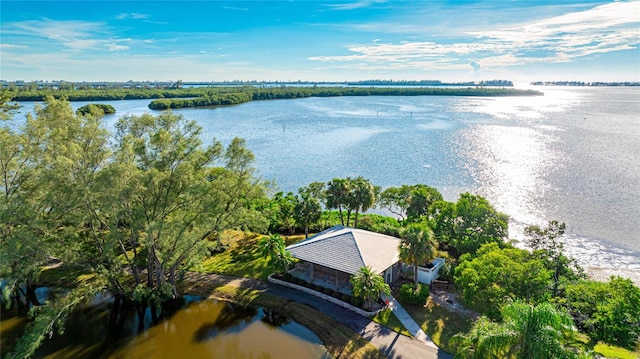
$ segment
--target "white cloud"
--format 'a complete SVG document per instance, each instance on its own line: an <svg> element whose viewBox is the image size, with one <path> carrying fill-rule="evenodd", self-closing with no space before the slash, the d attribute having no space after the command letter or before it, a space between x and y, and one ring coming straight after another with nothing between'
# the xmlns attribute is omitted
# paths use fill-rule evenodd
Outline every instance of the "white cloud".
<svg viewBox="0 0 640 359"><path fill-rule="evenodd" d="M121 51L128 50L130 46L121 45L122 42L130 43L137 42L130 38L115 38L109 33L109 28L106 24L99 22L75 21L61 21L46 19L42 20L32 20L20 22L14 22L3 24L2 30L3 34L19 36L23 37L32 42L46 40L46 45L59 45L74 51L84 51L88 50L97 51ZM147 43L152 42L152 40L143 40L142 42Z"/></svg>
<svg viewBox="0 0 640 359"><path fill-rule="evenodd" d="M117 16L116 15L116 19L122 20L129 19L146 19L150 17L151 16L147 14L135 13L122 13Z"/></svg>
<svg viewBox="0 0 640 359"><path fill-rule="evenodd" d="M29 47L26 45L8 44L0 44L0 48L5 49L26 49Z"/></svg>
<svg viewBox="0 0 640 359"><path fill-rule="evenodd" d="M116 51L122 51L129 50L129 46L113 44L112 44L110 45L109 46L109 51L113 52Z"/></svg>
<svg viewBox="0 0 640 359"><path fill-rule="evenodd" d="M237 7L227 6L223 6L223 9L229 10L244 11L248 11L249 9L245 7Z"/></svg>
<svg viewBox="0 0 640 359"><path fill-rule="evenodd" d="M352 10L367 7L372 5L386 2L386 0L361 0L359 1L352 2L337 4L329 4L325 5L335 10Z"/></svg>
<svg viewBox="0 0 640 359"><path fill-rule="evenodd" d="M33 36L57 41L70 42L76 39L85 39L94 34L103 32L105 24L98 22L72 21L60 21L45 19L43 20L33 20L18 22L7 23L3 25L3 33L7 34L25 36Z"/></svg>
<svg viewBox="0 0 640 359"><path fill-rule="evenodd" d="M399 64L411 68L422 69L426 64L443 69L459 66L463 61L466 67L480 68L501 67L539 63L569 62L581 57L608 52L635 49L640 43L638 29L640 25L640 0L615 2L585 10L523 23L495 30L468 32L469 37L449 43L430 41L408 41L397 43L377 43L362 45L353 45L346 47L350 54L327 56L312 56L307 59L315 61L339 63L354 62L383 65L387 64L388 68L396 68ZM424 36L422 32L413 36Z"/></svg>

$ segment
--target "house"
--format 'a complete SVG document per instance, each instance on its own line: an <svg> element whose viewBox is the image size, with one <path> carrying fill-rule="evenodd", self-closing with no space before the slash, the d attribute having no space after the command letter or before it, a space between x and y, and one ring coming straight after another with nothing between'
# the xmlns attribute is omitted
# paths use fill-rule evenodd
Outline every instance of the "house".
<svg viewBox="0 0 640 359"><path fill-rule="evenodd" d="M356 273L363 266L370 266L372 271L383 276L385 282L391 283L399 277L400 269L398 249L400 242L399 238L355 228L340 226L334 226L305 240L286 248L293 256L302 262L297 265L298 270L304 271L310 281L319 280L324 280L338 288L348 285L350 276Z"/></svg>
<svg viewBox="0 0 640 359"><path fill-rule="evenodd" d="M400 239L395 237L359 229L342 226L334 226L307 239L286 248L294 257L300 260L292 272L308 281L317 283L319 282L338 290L344 289L348 291L350 277L358 271L362 266L370 266L373 272L381 275L386 283L390 284L397 280L405 266L399 263L399 251ZM419 266L419 273L418 278L421 283L429 284L438 277L438 271L444 262L443 258L436 258L432 263L425 267Z"/></svg>

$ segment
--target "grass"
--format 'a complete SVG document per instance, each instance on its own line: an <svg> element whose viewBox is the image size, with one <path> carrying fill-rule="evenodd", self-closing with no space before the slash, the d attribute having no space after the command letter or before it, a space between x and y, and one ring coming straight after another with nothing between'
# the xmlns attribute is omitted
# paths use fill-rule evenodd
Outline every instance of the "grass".
<svg viewBox="0 0 640 359"><path fill-rule="evenodd" d="M372 319L373 321L382 325L396 332L406 336L411 337L411 334L404 326L392 311L388 307L375 315Z"/></svg>
<svg viewBox="0 0 640 359"><path fill-rule="evenodd" d="M259 252L257 241L262 237L258 235L244 234L240 232L226 232L220 242L228 248L223 252L212 256L193 269L199 272L222 274L243 277L254 278L264 280L276 270L268 263L268 259ZM304 238L304 236L284 236L286 245L294 243Z"/></svg>
<svg viewBox="0 0 640 359"><path fill-rule="evenodd" d="M208 298L212 298L236 302L246 305L254 305L276 310L286 313L297 322L310 329L319 337L328 353L334 358L373 359L381 359L385 357L377 348L347 327L311 307L253 289L241 288L229 285L225 285L211 290Z"/></svg>
<svg viewBox="0 0 640 359"><path fill-rule="evenodd" d="M38 284L43 286L62 287L71 287L79 285L96 276L92 274L86 274L85 270L69 265L64 265L46 267L41 270L38 280Z"/></svg>
<svg viewBox="0 0 640 359"><path fill-rule="evenodd" d="M425 306L419 306L402 303L403 306L411 316L434 342L441 349L449 353L455 353L455 349L449 346L449 340L455 335L462 332L467 332L471 327L473 323L472 319L459 313L453 312L433 302L431 298L429 297Z"/></svg>
<svg viewBox="0 0 640 359"><path fill-rule="evenodd" d="M628 359L635 359L639 357L637 352L633 352L623 348L609 345L603 343L599 343L594 346L594 352L603 356L607 358Z"/></svg>

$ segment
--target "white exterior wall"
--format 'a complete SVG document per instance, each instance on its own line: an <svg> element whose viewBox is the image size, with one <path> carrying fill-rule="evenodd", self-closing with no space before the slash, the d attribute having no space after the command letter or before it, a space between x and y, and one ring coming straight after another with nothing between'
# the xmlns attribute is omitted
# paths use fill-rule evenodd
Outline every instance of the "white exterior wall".
<svg viewBox="0 0 640 359"><path fill-rule="evenodd" d="M439 270L445 262L444 258L437 257L431 262L435 265L431 268L418 267L418 281L421 283L430 285L432 281L438 280L439 276Z"/></svg>

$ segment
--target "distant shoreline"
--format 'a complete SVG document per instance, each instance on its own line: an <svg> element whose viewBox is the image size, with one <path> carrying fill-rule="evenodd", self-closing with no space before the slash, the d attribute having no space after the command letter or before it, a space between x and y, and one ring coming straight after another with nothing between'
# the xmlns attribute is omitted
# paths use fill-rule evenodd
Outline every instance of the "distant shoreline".
<svg viewBox="0 0 640 359"><path fill-rule="evenodd" d="M249 86L235 87L224 86L220 87L156 88L105 88L101 89L91 88L11 90L7 92L12 101L42 101L48 96L67 99L69 101L99 101L145 99L153 99L148 107L154 110L159 110L236 105L253 101L280 99L292 99L312 97L382 96L468 96L491 97L518 96L544 96L542 92L530 89L516 89L512 87L487 87L483 86L469 87L439 87L395 86L391 87L375 86L349 86L345 87L301 86L285 86L263 87Z"/></svg>
<svg viewBox="0 0 640 359"><path fill-rule="evenodd" d="M530 85L537 86L565 86L588 87L629 87L640 86L640 82L593 82L571 81L537 81L535 82L531 82Z"/></svg>

